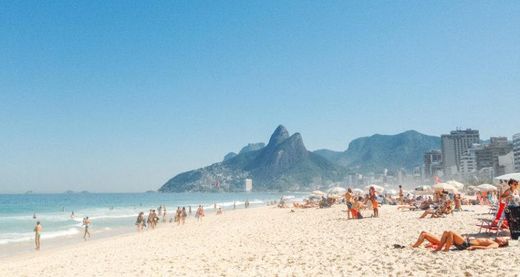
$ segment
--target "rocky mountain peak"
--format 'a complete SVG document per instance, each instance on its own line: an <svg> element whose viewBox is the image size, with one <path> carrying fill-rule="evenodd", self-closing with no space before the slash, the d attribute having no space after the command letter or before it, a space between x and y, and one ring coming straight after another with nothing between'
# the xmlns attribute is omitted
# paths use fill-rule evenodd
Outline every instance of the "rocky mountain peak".
<svg viewBox="0 0 520 277"><path fill-rule="evenodd" d="M279 144L289 138L289 133L286 128L282 125L279 125L271 136L270 140L269 141L268 146L274 146Z"/></svg>

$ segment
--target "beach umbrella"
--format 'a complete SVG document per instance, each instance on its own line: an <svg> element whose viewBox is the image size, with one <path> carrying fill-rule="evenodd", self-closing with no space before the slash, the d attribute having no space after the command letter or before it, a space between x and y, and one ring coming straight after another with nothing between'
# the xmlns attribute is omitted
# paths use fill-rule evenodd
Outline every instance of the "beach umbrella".
<svg viewBox="0 0 520 277"><path fill-rule="evenodd" d="M425 185L417 187L416 187L413 192L413 194L418 195L431 195L433 193L433 189L429 186Z"/></svg>
<svg viewBox="0 0 520 277"><path fill-rule="evenodd" d="M436 191L443 191L453 192L457 192L457 190L453 185L445 183L438 183L434 185L433 186L432 188Z"/></svg>
<svg viewBox="0 0 520 277"><path fill-rule="evenodd" d="M482 184L478 186L477 185L478 190L484 192L497 191L497 187L494 186L489 184Z"/></svg>
<svg viewBox="0 0 520 277"><path fill-rule="evenodd" d="M498 181L509 181L511 179L515 180L519 182L520 182L520 173L510 173L512 174L507 174L496 177L494 179Z"/></svg>
<svg viewBox="0 0 520 277"><path fill-rule="evenodd" d="M398 194L397 190L393 189L391 189L387 191L387 194L390 195L397 195Z"/></svg>
<svg viewBox="0 0 520 277"><path fill-rule="evenodd" d="M463 190L464 188L464 184L461 183L457 181L453 180L447 182L446 183L451 185L458 190Z"/></svg>
<svg viewBox="0 0 520 277"><path fill-rule="evenodd" d="M382 193L384 190L384 188L380 186L374 184L372 185L366 186L365 189L367 192L370 188L371 187L375 187L373 188L377 191L375 192Z"/></svg>
<svg viewBox="0 0 520 277"><path fill-rule="evenodd" d="M357 195L362 194L363 194L363 190L362 190L358 188L353 188L355 189L352 189L353 194L359 194Z"/></svg>
<svg viewBox="0 0 520 277"><path fill-rule="evenodd" d="M475 186L469 186L466 188L470 191L479 191L479 188Z"/></svg>
<svg viewBox="0 0 520 277"><path fill-rule="evenodd" d="M334 187L330 189L327 192L330 194L342 194L346 192L346 189L341 187Z"/></svg>
<svg viewBox="0 0 520 277"><path fill-rule="evenodd" d="M326 194L325 193L319 190L315 190L314 192L313 190L311 194L319 196Z"/></svg>

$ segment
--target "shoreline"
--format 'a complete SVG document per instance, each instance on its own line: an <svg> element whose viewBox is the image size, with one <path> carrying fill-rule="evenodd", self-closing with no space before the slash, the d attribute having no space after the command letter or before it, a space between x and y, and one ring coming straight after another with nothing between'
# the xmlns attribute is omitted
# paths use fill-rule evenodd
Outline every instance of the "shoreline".
<svg viewBox="0 0 520 277"><path fill-rule="evenodd" d="M520 264L520 258L517 254L520 247L517 240L507 248L475 251L450 251L446 253L435 253L423 247L415 248L395 249L392 244L409 245L415 241L422 230L438 235L447 230L472 234L478 231L476 219L489 209L481 206L464 206L465 212L458 212L445 218L429 219L417 219L422 212L414 211L398 212L395 206L386 205L380 208L380 218L370 218L371 211L364 211L365 219L347 221L344 204L325 209L284 209L268 206L224 212L219 216L208 214L202 222L197 222L193 216L181 227L165 224L154 230L141 233L135 232L39 252L13 256L0 262L0 276L34 275L55 276L70 276L115 275L138 276L220 275L233 276L241 275L282 276L336 276L340 275L359 276L518 276L520 270L511 265Z"/></svg>
<svg viewBox="0 0 520 277"><path fill-rule="evenodd" d="M91 238L85 241L83 238L83 228L78 228L79 232L76 234L46 239L42 239L42 249L37 252L34 248L34 239L27 241L9 243L0 245L0 262L15 257L23 255L31 255L31 253L46 252L69 246L73 246L104 239L110 239L116 237L137 233L136 226L133 224L127 227L121 226L104 230L98 231L94 228L91 228ZM258 204L252 204L247 208L242 206L235 209L230 208L222 211L225 213L249 209L256 209L270 206ZM169 219L173 214L169 213L167 221L163 223L161 219L155 230L156 230L170 226L177 225L175 222L169 223ZM216 211L212 208L205 208L205 219L209 216L216 216ZM186 218L193 222L195 218L195 209L192 214ZM153 232L154 230L145 230L141 233ZM133 219L137 218L137 214L136 214Z"/></svg>

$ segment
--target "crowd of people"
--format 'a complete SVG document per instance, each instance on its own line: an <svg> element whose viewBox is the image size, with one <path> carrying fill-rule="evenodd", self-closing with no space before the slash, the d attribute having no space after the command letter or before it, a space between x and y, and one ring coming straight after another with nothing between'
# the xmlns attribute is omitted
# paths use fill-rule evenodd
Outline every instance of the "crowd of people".
<svg viewBox="0 0 520 277"><path fill-rule="evenodd" d="M397 197L393 197L387 194L383 195L377 192L374 186L369 187L368 194L362 195L353 193L352 189L349 187L342 197L322 195L318 200L313 196L303 200L303 202L293 202L293 208L325 208L338 203L344 203L346 206L347 219L360 219L364 218L363 213L367 210L371 210L372 214L370 216L375 218L379 217L379 207L383 204L396 205L398 210L422 211L419 217L420 219L428 217L433 218L445 217L461 211L463 205L494 205L498 203L520 206L520 196L518 190L518 181L514 180L508 180L508 188L503 191L492 192L477 192L475 197L469 198L463 197L461 193L442 190L432 192L432 195L421 195L415 196L410 194L406 195L400 185ZM452 246L460 250L465 250L488 249L508 246L508 240L497 236L496 238L474 238L470 236L465 237L453 231L445 231L439 238L427 232L422 232L413 247L419 247L426 239L435 251L443 250L448 251ZM278 206L282 208L288 205L284 203ZM504 219L504 213L502 213L500 218Z"/></svg>

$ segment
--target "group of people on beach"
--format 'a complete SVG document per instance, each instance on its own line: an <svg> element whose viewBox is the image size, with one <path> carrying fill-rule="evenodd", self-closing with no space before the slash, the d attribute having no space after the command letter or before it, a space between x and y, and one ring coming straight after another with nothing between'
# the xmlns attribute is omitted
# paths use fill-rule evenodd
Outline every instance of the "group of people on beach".
<svg viewBox="0 0 520 277"><path fill-rule="evenodd" d="M163 204L157 210L160 212L158 213L152 208L146 218L144 212L140 212L137 217L135 224L139 233L146 229L151 229L152 231L156 227L160 217L162 216L162 222L177 223L177 225L184 225L188 216L192 215L192 208L190 205L186 210L186 207L178 207L173 217L167 219L166 208ZM203 205L199 205L195 213L195 217L200 223L205 215L205 211ZM215 204L214 207L217 215L221 215L223 213L222 208Z"/></svg>
<svg viewBox="0 0 520 277"><path fill-rule="evenodd" d="M416 248L420 246L426 241L429 243L425 246L433 249L433 251L449 251L452 246L459 250L476 250L495 249L501 247L505 247L509 245L509 238L503 237L498 237L500 228L497 228L495 238L489 237L479 238L468 235L464 236L454 231L444 231L442 235L439 237L425 231L421 232L417 240L411 247ZM508 188L501 193L495 195L497 201L506 205L516 206L515 199L520 199L520 197L518 189L519 185L517 180L512 179L508 181ZM439 209L451 213L451 200L446 198L446 192L443 192L441 198L442 204ZM425 211L421 217L422 218L431 213L433 218L435 214L430 210ZM479 201L478 204L483 204L490 205L492 201ZM460 196L455 196L455 206L457 210L457 201L461 201ZM406 246L396 245L394 247L399 248L403 248ZM496 215L503 218L504 214L500 215ZM434 202L430 199L426 201ZM485 198L488 200L491 198Z"/></svg>
<svg viewBox="0 0 520 277"><path fill-rule="evenodd" d="M347 219L362 219L363 217L360 211L367 206L368 202L373 212L372 217L379 217L379 203L377 199L378 193L372 185L369 189L369 193L364 197L362 196L358 196L354 195L351 188L348 188L344 196L344 199L347 206Z"/></svg>
<svg viewBox="0 0 520 277"><path fill-rule="evenodd" d="M41 236L43 229L43 228L40 221L37 221L33 230L35 234L35 239L34 237L35 245L35 250L40 250L41 246ZM85 240L87 240L87 236L90 240L91 234L89 229L91 222L88 216L87 216L82 219L82 225L80 226L84 227L83 238ZM36 219L36 217L34 214L33 218Z"/></svg>

